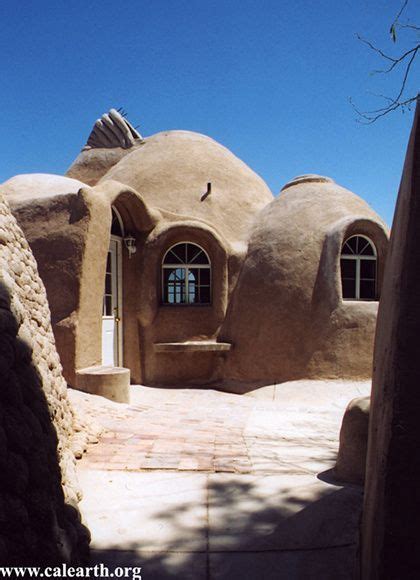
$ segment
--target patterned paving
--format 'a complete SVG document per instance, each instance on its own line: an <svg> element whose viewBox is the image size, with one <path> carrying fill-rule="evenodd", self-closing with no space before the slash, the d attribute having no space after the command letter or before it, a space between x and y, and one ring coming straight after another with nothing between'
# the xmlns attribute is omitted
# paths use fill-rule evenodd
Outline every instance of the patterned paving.
<svg viewBox="0 0 420 580"><path fill-rule="evenodd" d="M353 574L357 532L362 504L362 489L356 486L341 486L324 475L334 464L342 415L349 399L369 393L369 384L298 381L256 393L257 398L193 389L174 390L132 387L132 405L121 405L78 392L69 392L74 406L106 426L107 432L98 444L92 446L79 463L78 474L84 497L80 507L92 535L92 563L104 562L111 566L141 566L145 578L197 580L244 578L264 578L268 580L351 580ZM271 400L258 398L271 393Z"/></svg>
<svg viewBox="0 0 420 580"><path fill-rule="evenodd" d="M101 470L145 471L150 470L200 471L212 473L317 473L333 465L338 444L338 434L344 406L351 396L345 395L336 408L317 406L312 409L296 401L291 405L286 397L278 403L208 390L189 389L154 389L143 387L133 387L132 405L123 405L109 402L102 398L73 391L71 395L74 403L105 427L106 431L97 445L93 445L80 463L80 467Z"/></svg>
<svg viewBox="0 0 420 580"><path fill-rule="evenodd" d="M250 473L252 468L243 432L252 409L252 400L245 399L239 403L229 395L217 394L211 392L182 390L175 393L175 397L168 391L160 391L160 401L155 390L144 389L142 398L145 402L141 404L135 403L128 407L120 405L108 406L105 414L103 408L96 408L91 414L107 429L99 444L91 447L83 462L89 464L91 468L115 470L140 470L163 469L215 472L220 471Z"/></svg>

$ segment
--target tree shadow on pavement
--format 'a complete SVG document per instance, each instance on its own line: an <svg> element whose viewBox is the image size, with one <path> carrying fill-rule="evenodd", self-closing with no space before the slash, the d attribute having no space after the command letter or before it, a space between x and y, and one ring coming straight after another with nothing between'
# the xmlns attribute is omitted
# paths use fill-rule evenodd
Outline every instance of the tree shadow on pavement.
<svg viewBox="0 0 420 580"><path fill-rule="evenodd" d="M169 510L162 509L157 515L162 524L174 530L171 539L161 546L145 549L135 543L92 552L92 563L101 562L110 566L142 566L142 579L163 580L174 578L198 580L210 578L252 580L260 579L291 580L350 580L353 576L356 546L356 537L362 502L362 488L353 486L330 486L310 475L292 476L292 481L285 487L283 478L272 475L240 475L223 473L208 475L207 480L207 503L206 518L194 531L202 541L202 547L189 545L191 530L188 517L196 507L187 501Z"/></svg>

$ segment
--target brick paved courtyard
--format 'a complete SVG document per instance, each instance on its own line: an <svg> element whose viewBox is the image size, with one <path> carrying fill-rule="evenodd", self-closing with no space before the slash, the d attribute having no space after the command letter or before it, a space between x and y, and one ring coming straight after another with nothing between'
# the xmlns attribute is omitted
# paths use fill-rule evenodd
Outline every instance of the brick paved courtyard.
<svg viewBox="0 0 420 580"><path fill-rule="evenodd" d="M106 429L99 443L91 447L78 465L85 496L81 506L92 533L93 557L98 561L143 565L146 579L181 578L255 578L335 580L351 578L361 500L361 488L341 485L330 480L329 471L334 464L342 415L350 398L369 393L369 383L297 381L255 393L256 397L233 395L210 390L188 389L175 390L132 387L132 404L122 405L79 392L70 392L74 405L91 416Z"/></svg>

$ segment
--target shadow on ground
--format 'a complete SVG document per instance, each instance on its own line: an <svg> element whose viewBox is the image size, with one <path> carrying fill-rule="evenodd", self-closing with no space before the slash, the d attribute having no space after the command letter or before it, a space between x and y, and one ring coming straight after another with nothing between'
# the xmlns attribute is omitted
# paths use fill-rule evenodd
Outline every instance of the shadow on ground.
<svg viewBox="0 0 420 580"><path fill-rule="evenodd" d="M194 517L195 503L186 501L166 510L164 506L156 515L161 526L173 530L169 540L167 535L162 545L144 542L110 545L107 550L92 550L92 563L101 562L113 568L117 566L142 566L142 579L161 580L173 578L199 580L213 578L221 579L336 580L353 578L356 547L356 532L361 509L362 489L355 486L331 486L310 476L291 476L290 486L284 487L277 476L256 476L216 474L207 476L205 518ZM142 524L140 516L138 523L140 531ZM190 538L195 537L193 545Z"/></svg>

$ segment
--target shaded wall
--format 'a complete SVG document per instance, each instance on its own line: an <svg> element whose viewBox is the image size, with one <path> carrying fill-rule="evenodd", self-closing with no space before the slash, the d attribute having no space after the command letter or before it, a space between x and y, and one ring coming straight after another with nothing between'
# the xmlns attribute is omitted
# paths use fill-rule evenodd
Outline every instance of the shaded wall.
<svg viewBox="0 0 420 580"><path fill-rule="evenodd" d="M51 564L63 561L75 563L85 562L88 554L88 531L80 524L77 503L81 496L76 477L74 455L72 449L76 420L67 397L67 387L56 350L50 322L50 314L45 289L38 274L35 260L23 234L5 201L0 197L0 379L0 467L2 475L0 479L0 560L2 564Z"/></svg>
<svg viewBox="0 0 420 580"><path fill-rule="evenodd" d="M83 199L72 193L54 197L34 199L31 204L21 204L18 199L12 201L13 212L30 243L39 265L39 273L46 287L50 306L55 337L65 371L65 375L70 384L74 384L74 376L72 370L76 356L77 311L80 303L80 278L88 220L88 211Z"/></svg>
<svg viewBox="0 0 420 580"><path fill-rule="evenodd" d="M75 180L51 175L18 176L3 184L2 189L10 202L13 213L24 232L39 265L39 271L46 288L52 315L52 325L66 380L72 386L76 385L75 370L101 363L102 301L104 284L106 256L108 251L111 211L109 201Z"/></svg>
<svg viewBox="0 0 420 580"><path fill-rule="evenodd" d="M420 110L418 104L406 158L392 230L388 261L379 313L375 349L364 509L362 531L362 580L385 579L413 579L419 577L420 563L419 538L420 504L420 390L420 136Z"/></svg>

